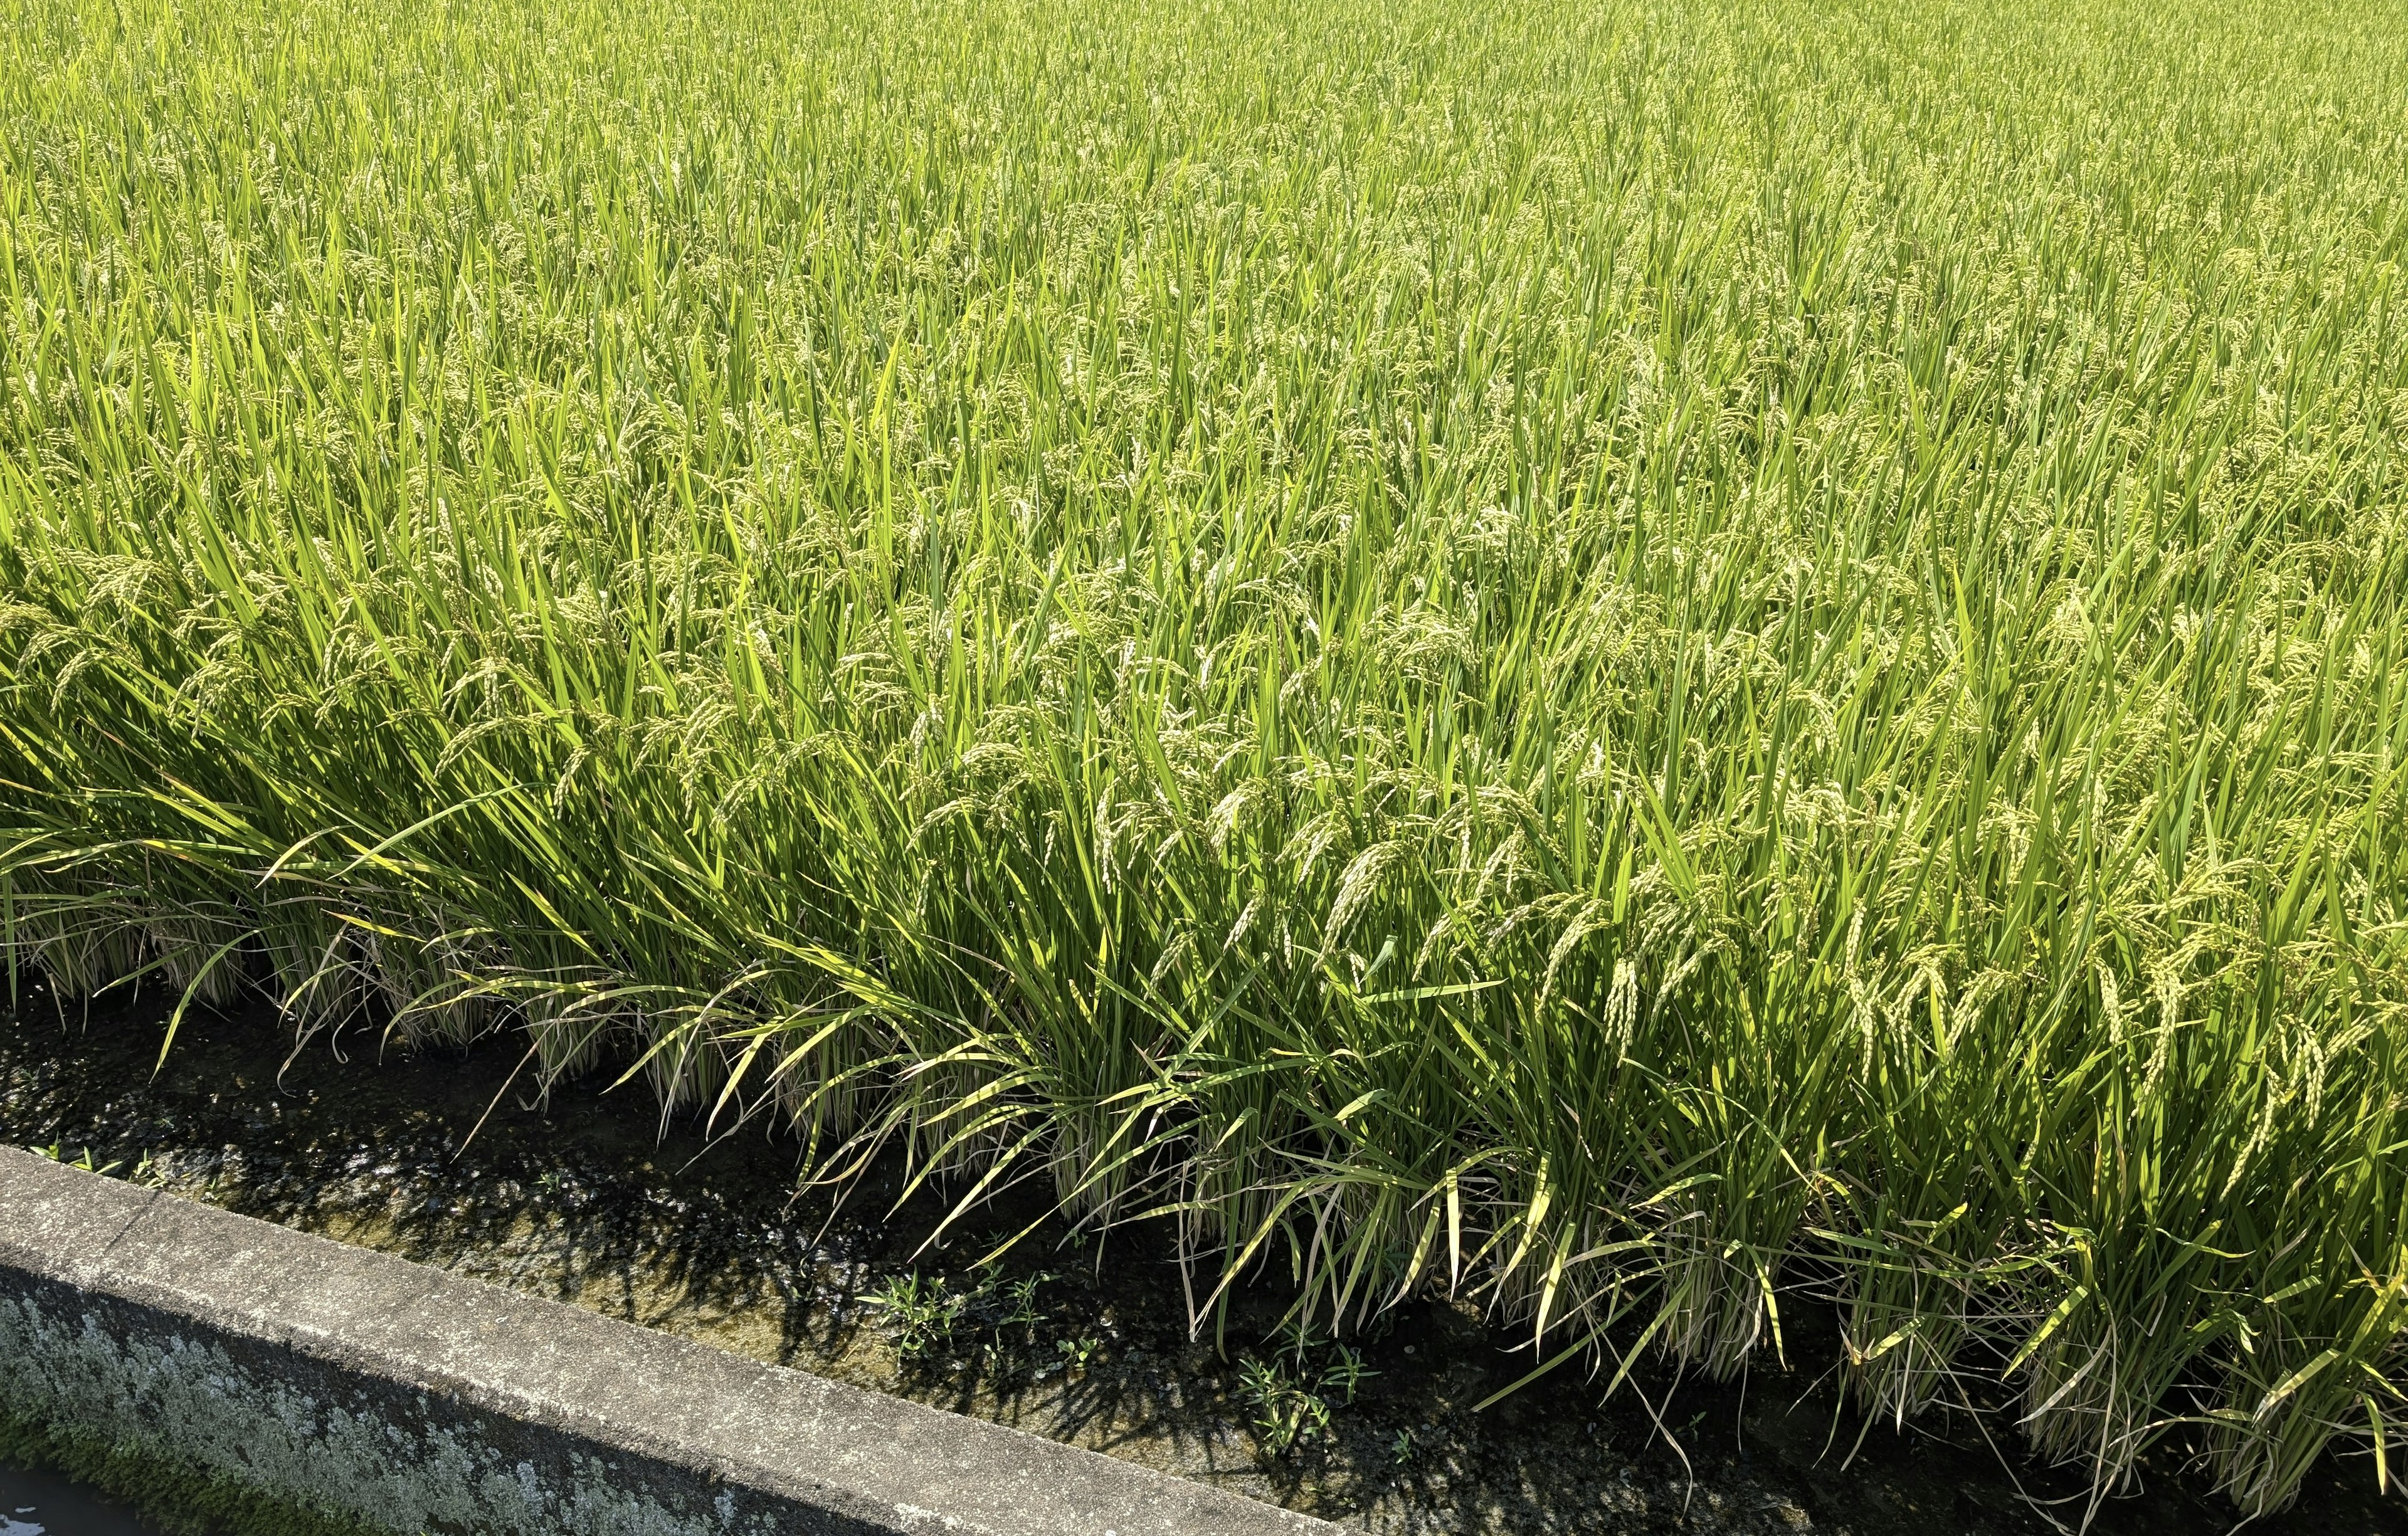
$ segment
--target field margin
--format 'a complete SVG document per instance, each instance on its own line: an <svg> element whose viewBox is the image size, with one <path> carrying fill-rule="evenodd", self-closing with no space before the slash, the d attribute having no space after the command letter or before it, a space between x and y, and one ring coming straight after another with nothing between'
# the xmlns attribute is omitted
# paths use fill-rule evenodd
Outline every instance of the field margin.
<svg viewBox="0 0 2408 1536"><path fill-rule="evenodd" d="M745 1536L791 1531L861 1536L937 1531L1020 1536L1312 1533L1337 1527L1070 1446L780 1368L440 1272L0 1148L0 1392L19 1428L151 1469L159 1486L204 1484L286 1509L305 1526L399 1532L476 1530L500 1536Z"/></svg>

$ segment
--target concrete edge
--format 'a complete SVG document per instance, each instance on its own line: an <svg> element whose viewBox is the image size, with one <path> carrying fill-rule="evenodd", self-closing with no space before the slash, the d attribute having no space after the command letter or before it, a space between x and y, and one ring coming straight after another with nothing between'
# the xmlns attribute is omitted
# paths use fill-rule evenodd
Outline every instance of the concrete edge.
<svg viewBox="0 0 2408 1536"><path fill-rule="evenodd" d="M695 1343L0 1148L0 1401L55 1429L132 1450L376 1530L577 1536L959 1532L966 1536L1335 1536L1340 1527L1045 1438L737 1357Z"/></svg>

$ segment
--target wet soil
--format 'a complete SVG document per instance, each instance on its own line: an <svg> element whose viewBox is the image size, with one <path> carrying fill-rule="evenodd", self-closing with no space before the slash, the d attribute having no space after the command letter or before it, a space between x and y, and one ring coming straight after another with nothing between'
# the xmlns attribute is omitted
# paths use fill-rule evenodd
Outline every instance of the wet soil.
<svg viewBox="0 0 2408 1536"><path fill-rule="evenodd" d="M13 1005L0 998L0 1143L33 1146L189 1197L652 1326L739 1353L1006 1423L1381 1533L1731 1532L2013 1536L2081 1527L2110 1536L2188 1536L2235 1526L2174 1442L2152 1457L2141 1493L2093 1505L2082 1482L2020 1457L2009 1415L1982 1401L1899 1429L1858 1422L1834 1392L1834 1320L1806 1313L1789 1322L1789 1363L1727 1385L1649 1374L1614 1394L1569 1366L1481 1411L1476 1404L1529 1372L1532 1357L1468 1305L1432 1297L1398 1309L1369 1336L1340 1343L1278 1332L1286 1298L1268 1281L1236 1291L1225 1326L1190 1337L1188 1295L1164 1233L1129 1226L1098 1242L1042 1219L1039 1206L1008 1196L931 1242L948 1202L928 1191L896 1205L905 1170L882 1164L841 1207L796 1186L797 1146L759 1124L711 1139L695 1123L663 1123L639 1086L607 1091L609 1076L529 1098L509 1039L400 1058L365 1031L292 1053L291 1031L269 1011L185 1014L163 1069L152 1074L174 998L154 993L64 1006L22 979ZM2408 1500L2380 1494L2369 1460L2328 1457L2293 1510L2251 1529L2288 1536L2408 1535ZM977 1261L1033 1220L1037 1226L998 1263Z"/></svg>

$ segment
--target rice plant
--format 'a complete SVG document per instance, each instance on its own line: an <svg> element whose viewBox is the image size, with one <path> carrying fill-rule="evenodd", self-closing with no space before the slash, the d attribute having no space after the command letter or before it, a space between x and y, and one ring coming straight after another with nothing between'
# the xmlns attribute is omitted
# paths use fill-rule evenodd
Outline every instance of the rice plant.
<svg viewBox="0 0 2408 1536"><path fill-rule="evenodd" d="M1673 0L1123 3L1119 0L8 0L0 37L0 945L69 996L150 977L190 1003L264 990L308 1035L369 1022L403 1044L520 1035L533 1084L589 1070L647 1082L666 1115L785 1116L831 1182L896 1146L960 1205L1031 1180L1079 1222L1175 1221L1200 1328L1261 1272L1296 1283L1299 1325L1346 1331L1431 1287L1477 1298L1528 1329L1536 1366L1730 1371L1787 1350L1806 1297L1837 1301L1851 1391L1895 1421L2003 1382L2029 1444L2115 1491L2177 1430L2246 1513L2278 1508L2329 1446L2385 1458L2408 1379L2407 1029L2407 349L2394 310L2408 227L2408 16L2316 0Z"/></svg>

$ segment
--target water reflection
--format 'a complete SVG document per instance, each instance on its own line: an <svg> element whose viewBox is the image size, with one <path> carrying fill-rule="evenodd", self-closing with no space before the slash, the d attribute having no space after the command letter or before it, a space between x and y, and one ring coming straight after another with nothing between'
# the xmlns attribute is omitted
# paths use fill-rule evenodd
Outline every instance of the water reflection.
<svg viewBox="0 0 2408 1536"><path fill-rule="evenodd" d="M0 1463L0 1536L157 1536L156 1529L139 1520L129 1510L54 1473L28 1471Z"/></svg>

